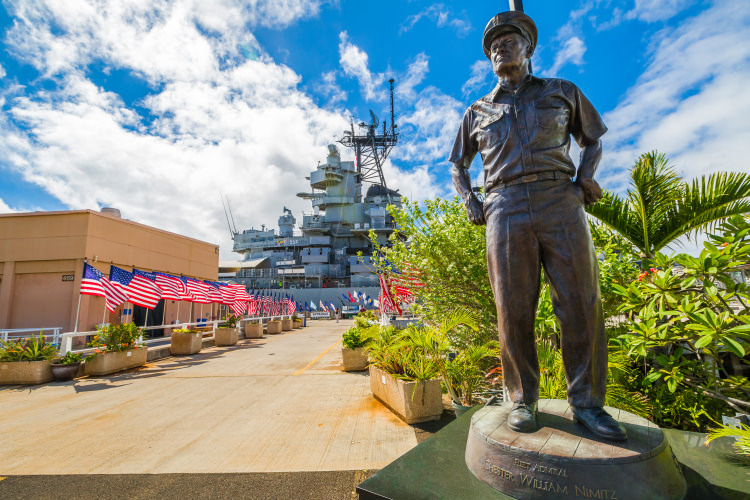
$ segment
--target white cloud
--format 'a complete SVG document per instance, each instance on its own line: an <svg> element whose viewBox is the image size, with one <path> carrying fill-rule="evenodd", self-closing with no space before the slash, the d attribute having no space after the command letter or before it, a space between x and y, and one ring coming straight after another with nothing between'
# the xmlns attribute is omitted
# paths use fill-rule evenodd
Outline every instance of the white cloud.
<svg viewBox="0 0 750 500"><path fill-rule="evenodd" d="M310 204L288 194L308 189L305 177L326 154L326 145L349 124L339 113L318 108L299 88L300 76L269 58L247 30L248 25L282 25L302 16L315 15L321 2L236 2L222 0L220 4L178 0L145 5L141 2L100 2L95 9L87 2L16 2L6 6L17 22L7 35L12 53L54 79L56 90L6 94L7 117L0 117L0 161L29 181L42 187L71 209L94 208L109 205L119 207L126 218L221 245L222 258L233 258L219 195L223 192L230 199L238 226L247 227L275 221L284 205L298 213ZM109 68L124 70L153 84L153 90L137 104L156 118L146 120L113 92L98 86L86 74L88 64L99 61ZM240 47L249 45L259 57L245 60Z"/></svg>
<svg viewBox="0 0 750 500"><path fill-rule="evenodd" d="M428 19L433 22L439 27L449 27L455 30L456 34L460 37L466 36L471 30L472 26L464 12L458 15L442 3L432 5L420 12L407 18L399 31L403 33L408 31L413 28L415 24L423 18Z"/></svg>
<svg viewBox="0 0 750 500"><path fill-rule="evenodd" d="M590 11L596 6L593 1L582 2L580 7L570 12L568 19L557 31L549 47L539 47L535 54L535 65L538 73L544 77L558 77L557 73L569 63L581 67L584 63L583 57L586 51L586 45L582 35L583 31L582 26ZM554 55L553 66L546 70L536 63L542 59L542 52L551 51Z"/></svg>
<svg viewBox="0 0 750 500"><path fill-rule="evenodd" d="M461 86L461 91L464 96L473 96L475 99L480 96L474 94L479 94L484 95L489 92L494 84L495 76L492 70L492 66L488 58L484 58L474 62L471 67L471 77Z"/></svg>
<svg viewBox="0 0 750 500"><path fill-rule="evenodd" d="M336 71L331 71L322 74L320 82L319 82L314 85L314 89L319 93L327 98L331 104L346 100L347 94L338 84L336 80Z"/></svg>
<svg viewBox="0 0 750 500"><path fill-rule="evenodd" d="M634 8L625 15L626 19L637 19L646 22L664 21L670 18L694 4L696 0L635 0Z"/></svg>
<svg viewBox="0 0 750 500"><path fill-rule="evenodd" d="M576 36L567 39L557 51L553 65L549 70L544 72L545 75L554 77L559 71L563 67L568 64L579 66L583 65L584 63L583 57L586 51L586 47L582 39Z"/></svg>
<svg viewBox="0 0 750 500"><path fill-rule="evenodd" d="M411 162L425 162L429 165L443 164L448 166L447 159L455 137L463 112L466 108L465 104L433 87L428 87L418 94L412 111L400 118L400 125L409 140L402 142L395 154L395 158Z"/></svg>
<svg viewBox="0 0 750 500"><path fill-rule="evenodd" d="M369 59L367 53L357 46L350 42L346 30L339 35L340 41L339 46L340 62L342 69L347 76L357 79L360 85L364 98L367 100L381 101L387 98L384 85L385 77L382 73L372 73L369 68Z"/></svg>
<svg viewBox="0 0 750 500"><path fill-rule="evenodd" d="M627 176L622 169L631 167L638 154L657 148L670 157L679 171L688 179L714 171L750 171L746 158L746 144L750 143L750 132L747 126L747 117L750 112L750 96L743 90L750 75L750 47L746 42L750 36L750 12L743 8L744 2L740 1L722 2L687 20L676 28L662 31L652 44L651 59L645 71L616 108L603 116L610 130L604 137L607 168L602 168L601 175L610 189L624 189Z"/></svg>
<svg viewBox="0 0 750 500"><path fill-rule="evenodd" d="M12 208L6 203L4 201L1 197L0 200L0 214L5 213L13 213L21 211L13 208Z"/></svg>
<svg viewBox="0 0 750 500"><path fill-rule="evenodd" d="M4 78L6 76L6 72L2 65L0 65L0 78Z"/></svg>

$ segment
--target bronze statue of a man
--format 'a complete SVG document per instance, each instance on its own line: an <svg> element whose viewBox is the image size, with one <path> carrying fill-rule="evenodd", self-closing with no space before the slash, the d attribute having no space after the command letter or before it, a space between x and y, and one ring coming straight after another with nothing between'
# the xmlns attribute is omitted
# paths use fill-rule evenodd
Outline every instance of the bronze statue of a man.
<svg viewBox="0 0 750 500"><path fill-rule="evenodd" d="M593 178L601 157L601 137L607 130L596 110L576 86L565 80L532 77L529 62L537 41L537 28L531 18L518 10L498 14L488 23L483 35L483 49L499 79L493 91L470 106L465 113L450 156L454 185L463 199L471 223L486 224L488 270L496 302L505 383L513 403L507 426L518 432L535 432L539 382L539 369L534 336L534 322L540 287L540 266L551 286L553 307L561 328L561 345L571 407L575 420L597 435L614 440L626 440L626 432L604 409L607 368L607 345L602 312L597 261L583 206L601 199L601 189ZM481 153L485 177L485 200L483 205L472 191L469 167L476 154ZM578 171L569 156L571 135L582 149Z"/></svg>

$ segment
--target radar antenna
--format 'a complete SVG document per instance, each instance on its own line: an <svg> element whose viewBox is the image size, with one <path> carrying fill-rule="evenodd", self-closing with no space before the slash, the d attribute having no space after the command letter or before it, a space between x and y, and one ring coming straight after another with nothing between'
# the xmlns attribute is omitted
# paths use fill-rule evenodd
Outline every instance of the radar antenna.
<svg viewBox="0 0 750 500"><path fill-rule="evenodd" d="M223 206L224 207L225 215L231 236L233 240L237 232L236 227L231 210L231 206L230 206L228 198L226 198L222 193L221 197ZM231 223L229 222L231 217Z"/></svg>
<svg viewBox="0 0 750 500"><path fill-rule="evenodd" d="M383 124L382 134L378 133L377 128L380 121L371 109L370 113L372 122L368 124L362 122L358 125L365 132L356 135L352 121L351 131L345 131L343 136L338 142L346 147L354 149L356 161L356 168L362 182L368 182L383 186L390 203L390 192L387 187L382 168L383 164L391 151L398 141L398 134L396 130L394 106L394 79L389 79L390 89L391 121L389 129L385 120Z"/></svg>

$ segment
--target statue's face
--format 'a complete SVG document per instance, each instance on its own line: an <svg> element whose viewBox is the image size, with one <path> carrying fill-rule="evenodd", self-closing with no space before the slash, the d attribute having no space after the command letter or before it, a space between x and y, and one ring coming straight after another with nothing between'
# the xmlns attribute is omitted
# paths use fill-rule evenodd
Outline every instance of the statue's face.
<svg viewBox="0 0 750 500"><path fill-rule="evenodd" d="M493 66L493 71L499 76L513 69L527 64L529 53L529 45L525 38L517 33L509 32L498 35L492 42L490 48L490 55Z"/></svg>

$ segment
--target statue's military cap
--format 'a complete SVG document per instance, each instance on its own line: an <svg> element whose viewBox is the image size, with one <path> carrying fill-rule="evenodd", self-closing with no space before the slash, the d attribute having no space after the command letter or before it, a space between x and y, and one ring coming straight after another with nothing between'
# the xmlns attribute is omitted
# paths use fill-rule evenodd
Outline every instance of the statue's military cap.
<svg viewBox="0 0 750 500"><path fill-rule="evenodd" d="M494 38L501 33L509 31L520 33L529 43L532 54L536 46L538 33L537 28L533 20L523 12L519 11L506 11L498 14L491 19L485 28L482 41L483 49L486 56L490 59L490 46Z"/></svg>

